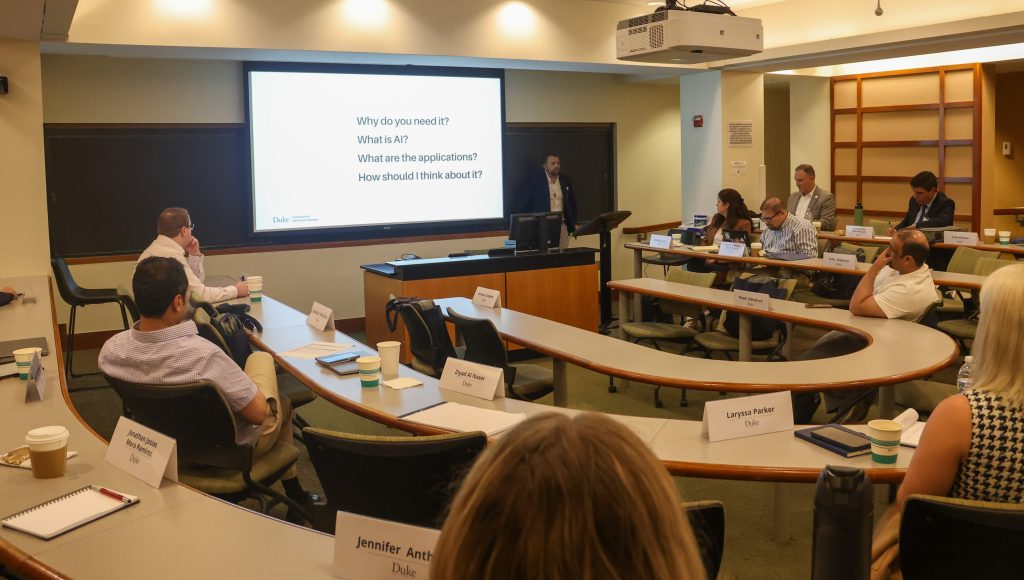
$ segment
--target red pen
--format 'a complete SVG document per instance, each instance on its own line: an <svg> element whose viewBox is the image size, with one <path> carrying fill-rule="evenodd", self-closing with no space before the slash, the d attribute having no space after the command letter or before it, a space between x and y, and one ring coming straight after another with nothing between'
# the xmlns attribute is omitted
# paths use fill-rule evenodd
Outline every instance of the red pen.
<svg viewBox="0 0 1024 580"><path fill-rule="evenodd" d="M106 488L101 487L98 488L99 492L107 496L118 500L125 503L130 502L127 498L120 494Z"/></svg>

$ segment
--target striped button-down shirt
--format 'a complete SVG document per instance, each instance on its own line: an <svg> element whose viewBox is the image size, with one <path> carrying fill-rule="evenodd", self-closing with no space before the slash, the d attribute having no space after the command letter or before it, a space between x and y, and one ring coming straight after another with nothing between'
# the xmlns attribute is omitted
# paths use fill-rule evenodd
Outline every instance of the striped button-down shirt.
<svg viewBox="0 0 1024 580"><path fill-rule="evenodd" d="M236 442L243 445L258 439L260 426L249 423L237 414L252 401L257 392L257 386L232 359L213 343L199 336L195 322L187 321L158 331L142 332L135 326L112 337L102 347L99 357L99 368L109 376L134 383L157 385L172 385L203 381L210 381L221 391L236 417Z"/></svg>
<svg viewBox="0 0 1024 580"><path fill-rule="evenodd" d="M764 251L769 254L784 253L795 253L805 255L811 258L816 257L818 253L817 240L817 232L813 225L808 221L801 219L791 213L789 213L778 230L766 229L761 233L761 241Z"/></svg>

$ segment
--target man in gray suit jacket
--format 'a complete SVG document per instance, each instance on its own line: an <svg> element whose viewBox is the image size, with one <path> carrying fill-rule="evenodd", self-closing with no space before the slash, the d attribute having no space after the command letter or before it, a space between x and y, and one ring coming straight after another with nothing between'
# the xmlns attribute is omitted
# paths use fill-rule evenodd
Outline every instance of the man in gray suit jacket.
<svg viewBox="0 0 1024 580"><path fill-rule="evenodd" d="M787 205L788 211L799 218L809 221L821 221L821 231L834 231L836 223L835 214L835 199L833 194L815 185L815 173L813 167L807 163L796 166L794 177L798 190L790 194Z"/></svg>

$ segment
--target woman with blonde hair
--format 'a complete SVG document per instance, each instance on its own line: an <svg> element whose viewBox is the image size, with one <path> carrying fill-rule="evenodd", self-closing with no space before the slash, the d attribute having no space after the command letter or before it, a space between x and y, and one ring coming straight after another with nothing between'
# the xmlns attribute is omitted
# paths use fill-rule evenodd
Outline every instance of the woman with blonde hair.
<svg viewBox="0 0 1024 580"><path fill-rule="evenodd" d="M685 518L674 482L652 452L625 426L600 414L585 413L572 417L548 412L524 421L486 449L462 483L440 535L431 564L431 578L444 580L561 579L693 579L706 577L691 527Z"/></svg>

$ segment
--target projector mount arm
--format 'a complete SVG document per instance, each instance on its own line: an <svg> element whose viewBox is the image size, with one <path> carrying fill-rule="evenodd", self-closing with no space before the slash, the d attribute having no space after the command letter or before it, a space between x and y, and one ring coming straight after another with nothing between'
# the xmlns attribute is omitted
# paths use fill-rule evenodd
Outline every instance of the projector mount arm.
<svg viewBox="0 0 1024 580"><path fill-rule="evenodd" d="M706 13L736 15L723 0L706 0L702 3L691 7L686 5L685 0L666 0L665 6L659 6L654 12L670 10L685 10Z"/></svg>

